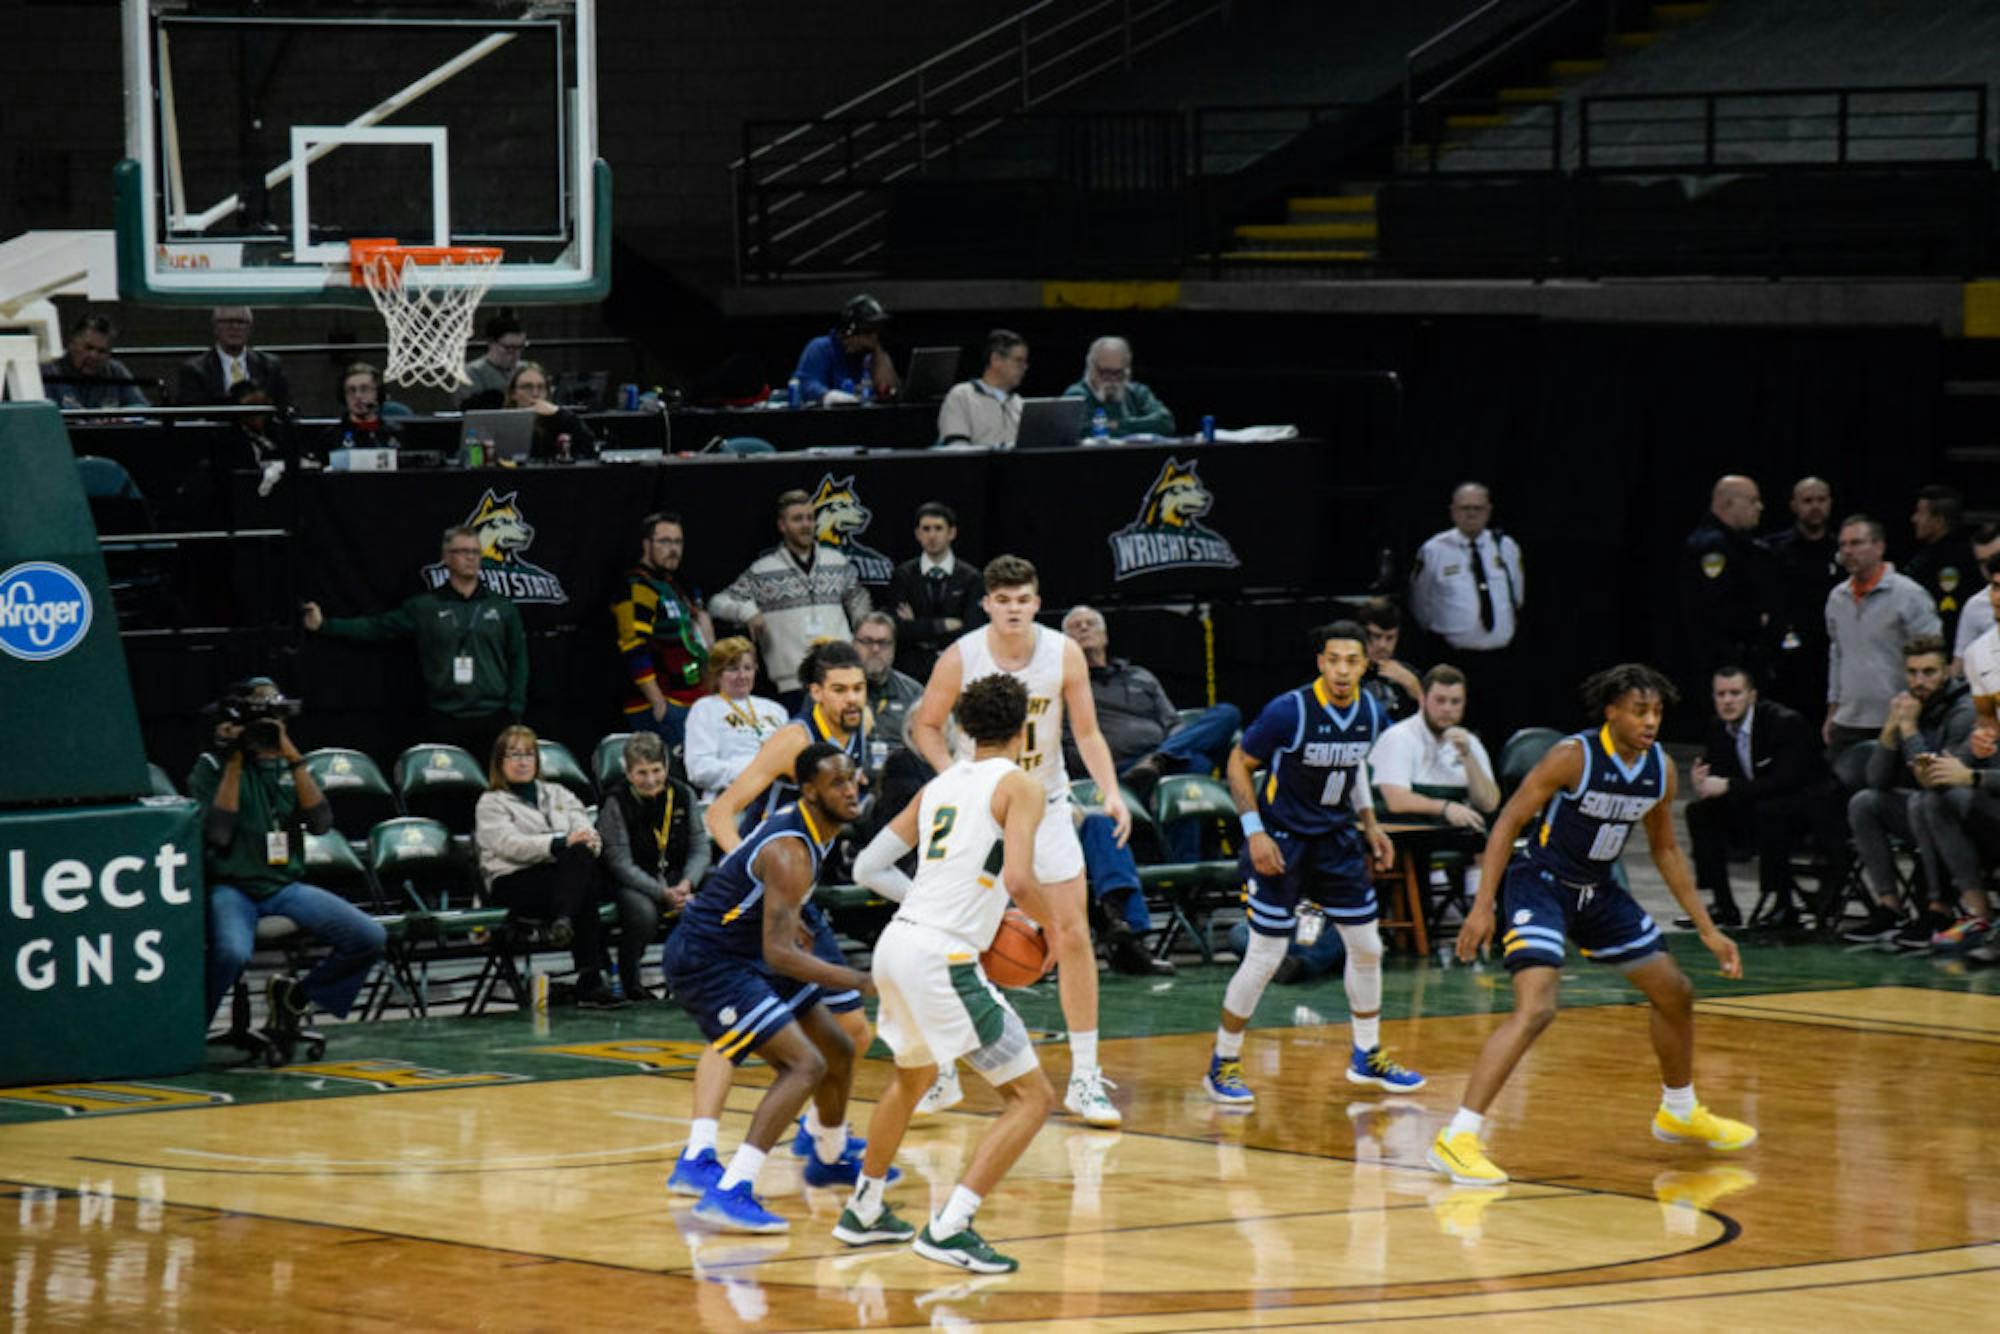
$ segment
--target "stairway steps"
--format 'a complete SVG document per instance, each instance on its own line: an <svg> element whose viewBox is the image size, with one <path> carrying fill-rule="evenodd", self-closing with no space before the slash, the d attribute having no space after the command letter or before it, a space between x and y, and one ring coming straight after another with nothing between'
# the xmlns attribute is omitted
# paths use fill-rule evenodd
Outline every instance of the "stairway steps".
<svg viewBox="0 0 2000 1334"><path fill-rule="evenodd" d="M1470 131L1505 128L1512 123L1512 115L1506 112L1486 113L1453 113L1444 117L1447 130Z"/></svg>
<svg viewBox="0 0 2000 1334"><path fill-rule="evenodd" d="M1548 70L1551 77L1559 82L1568 82L1591 77L1603 73L1609 66L1608 59L1600 58L1578 58L1551 60L1548 64Z"/></svg>
<svg viewBox="0 0 2000 1334"><path fill-rule="evenodd" d="M1295 218L1299 215L1333 215L1374 214L1376 207L1375 195L1370 194L1293 197L1287 201L1288 209Z"/></svg>
<svg viewBox="0 0 2000 1334"><path fill-rule="evenodd" d="M1377 224L1372 218L1364 221L1307 223L1260 223L1239 225L1233 229L1234 237L1244 241L1295 242L1326 241L1374 241L1377 236Z"/></svg>
<svg viewBox="0 0 2000 1334"><path fill-rule="evenodd" d="M1497 91L1496 99L1501 105L1520 106L1544 105L1561 101L1561 89L1553 85L1530 86L1504 87Z"/></svg>

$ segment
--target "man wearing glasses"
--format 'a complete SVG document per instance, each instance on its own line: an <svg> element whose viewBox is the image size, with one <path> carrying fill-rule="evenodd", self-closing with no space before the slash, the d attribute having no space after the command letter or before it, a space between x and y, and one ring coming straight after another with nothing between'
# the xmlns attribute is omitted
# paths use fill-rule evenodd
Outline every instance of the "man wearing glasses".
<svg viewBox="0 0 2000 1334"><path fill-rule="evenodd" d="M1114 437L1141 434L1172 436L1176 429L1174 414L1146 386L1132 378L1132 353L1125 339L1115 336L1097 338L1088 349L1083 377L1064 391L1063 397L1085 399L1089 405L1085 416L1092 417L1099 408L1106 414L1109 435Z"/></svg>
<svg viewBox="0 0 2000 1334"><path fill-rule="evenodd" d="M178 374L176 402L182 405L228 404L237 401L231 393L246 382L263 389L273 403L283 406L290 402L289 385L280 360L276 355L249 346L255 318L246 306L215 307L211 316L214 346L181 364Z"/></svg>
<svg viewBox="0 0 2000 1334"><path fill-rule="evenodd" d="M484 331L487 346L483 356L468 363L463 370L468 383L459 386L453 393L454 404L461 407L498 407L503 400L511 377L528 344L521 322L509 312L504 311L485 322Z"/></svg>
<svg viewBox="0 0 2000 1334"><path fill-rule="evenodd" d="M385 613L345 618L327 617L313 601L303 604L304 628L328 637L370 641L415 638L425 688L427 740L458 745L476 757L485 756L502 728L521 720L525 707L528 676L527 646L521 615L511 599L491 591L482 580L483 549L476 529L456 525L444 531L442 547L446 581Z"/></svg>

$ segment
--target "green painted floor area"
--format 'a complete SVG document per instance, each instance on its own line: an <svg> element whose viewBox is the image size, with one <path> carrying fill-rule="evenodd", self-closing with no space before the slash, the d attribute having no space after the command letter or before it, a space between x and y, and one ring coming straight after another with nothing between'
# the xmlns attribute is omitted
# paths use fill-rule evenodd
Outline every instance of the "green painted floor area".
<svg viewBox="0 0 2000 1334"><path fill-rule="evenodd" d="M144 1087L224 1096L237 1102L258 1102L641 1072L650 1068L676 1074L691 1071L701 1038L691 1018L677 1005L654 1002L613 1012L554 1011L540 1034L528 1015L501 1013L475 1019L444 1018L326 1026L330 1046L323 1061L277 1071L217 1062L186 1076L144 1081ZM2000 994L2000 968L1968 968L1960 961L1891 955L1877 950L1800 941L1742 941L1746 978L1726 981L1692 935L1676 932L1667 939L1704 998L1885 985ZM1108 1039L1209 1031L1214 1025L1234 962L1187 966L1171 980L1103 976L1099 1031ZM1511 1002L1506 976L1499 967L1458 967L1393 956L1386 970L1384 1012L1387 1019L1445 1017L1505 1010ZM1270 1026L1344 1022L1348 1011L1338 975L1306 984L1272 986L1256 1019ZM1638 998L1615 971L1575 961L1565 973L1563 1003L1570 1006L1631 1004ZM1056 988L1046 983L1012 996L1029 1028L1052 1037L1064 1028ZM0 1088L0 1125L66 1115L54 1102L24 1102ZM588 1052L551 1050L582 1045Z"/></svg>

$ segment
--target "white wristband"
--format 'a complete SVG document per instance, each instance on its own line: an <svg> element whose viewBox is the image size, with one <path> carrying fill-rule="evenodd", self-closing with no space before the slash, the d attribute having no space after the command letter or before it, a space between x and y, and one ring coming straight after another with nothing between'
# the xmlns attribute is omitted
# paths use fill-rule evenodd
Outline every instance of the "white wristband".
<svg viewBox="0 0 2000 1334"><path fill-rule="evenodd" d="M1247 812L1240 813L1239 819L1242 830L1246 837L1252 836L1264 832L1264 827L1260 816L1255 810Z"/></svg>

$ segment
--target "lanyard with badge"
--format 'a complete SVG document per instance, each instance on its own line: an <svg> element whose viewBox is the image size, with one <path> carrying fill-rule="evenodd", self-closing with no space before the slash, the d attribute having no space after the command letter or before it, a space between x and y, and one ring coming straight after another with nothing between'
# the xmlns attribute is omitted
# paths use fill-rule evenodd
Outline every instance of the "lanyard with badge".
<svg viewBox="0 0 2000 1334"><path fill-rule="evenodd" d="M289 866L292 859L290 831L282 827L266 830L265 837L267 865L275 867ZM253 780L258 784L267 812L277 810L281 803L281 789L283 785L277 778L266 778L267 768L262 761L254 763L254 768L246 764L246 772L254 776Z"/></svg>
<svg viewBox="0 0 2000 1334"><path fill-rule="evenodd" d="M664 879L667 872L668 837L674 810L674 788L672 780L668 780L663 790L663 809L656 832L656 845L657 855L656 874Z"/></svg>
<svg viewBox="0 0 2000 1334"><path fill-rule="evenodd" d="M458 641L453 660L453 684L458 685L472 685L475 679L475 657L468 649L474 633L479 612L476 600L467 600L462 607L470 612L469 620L459 608L454 608L452 613L458 633Z"/></svg>

